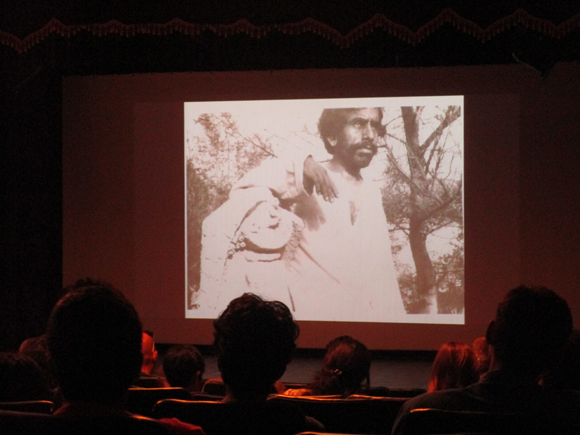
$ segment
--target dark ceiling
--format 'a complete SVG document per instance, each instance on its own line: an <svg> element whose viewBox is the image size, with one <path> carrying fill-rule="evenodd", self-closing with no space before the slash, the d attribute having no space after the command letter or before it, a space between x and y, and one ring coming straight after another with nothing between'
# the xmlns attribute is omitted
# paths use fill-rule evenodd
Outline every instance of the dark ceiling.
<svg viewBox="0 0 580 435"><path fill-rule="evenodd" d="M2 71L14 83L18 71L25 76L39 68L51 68L63 74L123 73L161 71L257 70L299 68L405 67L524 63L545 74L555 62L577 60L580 53L580 2L564 1L537 1L533 2L497 1L480 2L460 1L363 1L359 2L331 1L227 1L219 2L202 0L130 1L45 1L4 2L0 10L0 54L4 60Z"/></svg>

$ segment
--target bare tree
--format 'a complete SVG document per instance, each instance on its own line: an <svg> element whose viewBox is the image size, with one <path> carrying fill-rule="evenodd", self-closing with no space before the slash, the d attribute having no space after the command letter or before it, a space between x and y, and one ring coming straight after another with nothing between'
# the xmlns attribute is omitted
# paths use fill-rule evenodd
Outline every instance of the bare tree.
<svg viewBox="0 0 580 435"><path fill-rule="evenodd" d="M437 295L437 287L446 281L441 274L448 274L450 268L443 268L440 263L436 268L427 247L428 236L445 227L454 226L462 230L462 176L455 171L454 159L460 157L451 145L452 141L449 137L449 128L461 115L461 108L457 106L446 106L435 117L434 122L425 123L423 117L425 106L418 107L401 107L402 135L389 133L386 143L388 164L387 175L387 184L384 190L384 205L388 220L407 236L416 270L414 275L408 270L400 271L400 282L409 312L438 312ZM405 155L395 154L392 142L404 145ZM428 135L423 134L426 128L432 128ZM462 252L455 255L462 258ZM426 137L421 143L420 136Z"/></svg>

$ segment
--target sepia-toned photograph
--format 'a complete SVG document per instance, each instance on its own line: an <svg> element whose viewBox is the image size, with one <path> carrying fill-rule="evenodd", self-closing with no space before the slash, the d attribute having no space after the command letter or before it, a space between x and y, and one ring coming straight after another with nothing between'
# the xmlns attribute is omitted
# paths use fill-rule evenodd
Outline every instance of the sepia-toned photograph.
<svg viewBox="0 0 580 435"><path fill-rule="evenodd" d="M186 230L186 318L215 319L232 299L248 291L286 303L297 320L355 322L464 324L463 119L463 96L429 97L193 102L184 104L184 151Z"/></svg>

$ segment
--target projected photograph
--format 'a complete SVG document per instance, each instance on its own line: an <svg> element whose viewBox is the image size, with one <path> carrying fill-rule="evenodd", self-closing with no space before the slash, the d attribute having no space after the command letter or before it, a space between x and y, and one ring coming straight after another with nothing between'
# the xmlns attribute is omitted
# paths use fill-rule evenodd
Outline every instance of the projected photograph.
<svg viewBox="0 0 580 435"><path fill-rule="evenodd" d="M186 318L215 319L232 299L248 291L286 304L298 321L464 324L464 304L463 133L463 96L197 102L184 103L184 152L186 232Z"/></svg>

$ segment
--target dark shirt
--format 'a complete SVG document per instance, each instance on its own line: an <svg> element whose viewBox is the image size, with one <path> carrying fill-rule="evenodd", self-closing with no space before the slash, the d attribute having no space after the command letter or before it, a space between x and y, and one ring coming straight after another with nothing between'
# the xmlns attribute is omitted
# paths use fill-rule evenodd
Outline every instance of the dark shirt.
<svg viewBox="0 0 580 435"><path fill-rule="evenodd" d="M172 415L182 421L186 421L201 426L207 435L259 435L264 434L291 435L307 431L321 431L325 428L317 421L306 416L300 408L293 404L270 401L264 401L250 402L202 402L176 403L177 407L170 412L162 412L158 416Z"/></svg>
<svg viewBox="0 0 580 435"><path fill-rule="evenodd" d="M399 425L402 417L414 409L429 408L442 410L517 413L552 415L565 414L580 414L580 392L571 390L561 390L543 387L534 382L524 381L513 375L502 371L492 371L484 375L480 381L465 388L459 389L442 390L423 394L408 400L402 407L395 422L392 433L397 434L401 433Z"/></svg>

